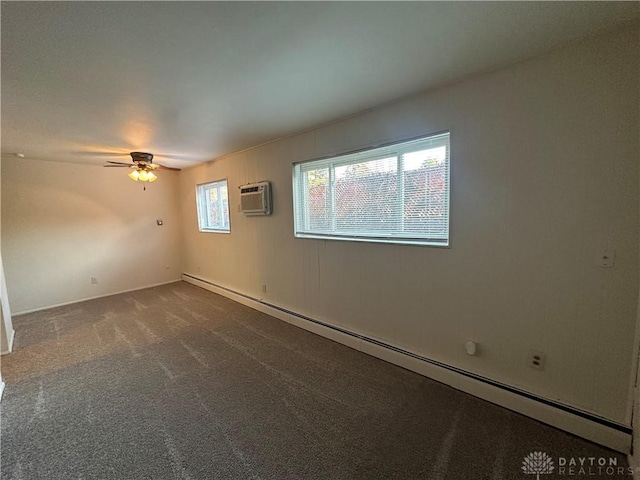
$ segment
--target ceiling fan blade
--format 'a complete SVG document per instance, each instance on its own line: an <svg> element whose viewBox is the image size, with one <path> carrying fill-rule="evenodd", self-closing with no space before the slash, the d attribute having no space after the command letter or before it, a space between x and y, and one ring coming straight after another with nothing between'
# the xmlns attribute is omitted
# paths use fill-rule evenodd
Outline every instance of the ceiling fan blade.
<svg viewBox="0 0 640 480"><path fill-rule="evenodd" d="M113 161L108 161L107 159L107 163L118 165L121 165L132 166L132 163L117 162Z"/></svg>
<svg viewBox="0 0 640 480"><path fill-rule="evenodd" d="M177 171L181 171L181 169L179 168L167 167L156 163L155 165L160 169L167 170Z"/></svg>
<svg viewBox="0 0 640 480"><path fill-rule="evenodd" d="M103 167L108 167L125 168L129 168L136 167L133 165L128 165L122 164L120 165L103 165Z"/></svg>

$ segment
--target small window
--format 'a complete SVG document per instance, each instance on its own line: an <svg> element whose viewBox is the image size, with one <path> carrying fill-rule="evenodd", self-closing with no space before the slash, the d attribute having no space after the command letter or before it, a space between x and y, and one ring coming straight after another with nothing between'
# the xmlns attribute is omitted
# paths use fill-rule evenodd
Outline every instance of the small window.
<svg viewBox="0 0 640 480"><path fill-rule="evenodd" d="M207 232L230 233L227 180L221 180L214 182L205 184L197 185L196 190L196 196L199 227L200 232Z"/></svg>
<svg viewBox="0 0 640 480"><path fill-rule="evenodd" d="M449 132L334 157L295 164L293 176L295 237L299 237L447 246L449 242L449 198L450 142Z"/></svg>

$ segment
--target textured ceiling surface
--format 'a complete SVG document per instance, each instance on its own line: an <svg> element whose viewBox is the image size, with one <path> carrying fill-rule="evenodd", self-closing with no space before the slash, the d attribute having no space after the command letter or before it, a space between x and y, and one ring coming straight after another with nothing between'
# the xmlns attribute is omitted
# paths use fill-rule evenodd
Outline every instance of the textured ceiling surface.
<svg viewBox="0 0 640 480"><path fill-rule="evenodd" d="M639 2L206 2L2 2L1 41L2 155L22 154L33 159L100 164L107 159L127 161L127 152L138 150L154 152L166 166L185 167L346 116L389 101L520 60L639 18Z"/></svg>

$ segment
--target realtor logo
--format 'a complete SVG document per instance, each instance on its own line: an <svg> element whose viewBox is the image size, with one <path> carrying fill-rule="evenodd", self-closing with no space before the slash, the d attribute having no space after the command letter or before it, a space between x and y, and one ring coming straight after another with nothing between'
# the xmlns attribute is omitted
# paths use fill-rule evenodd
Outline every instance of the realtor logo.
<svg viewBox="0 0 640 480"><path fill-rule="evenodd" d="M522 469L525 474L536 475L536 480L540 480L540 475L551 474L554 469L554 464L552 458L544 452L532 452L524 458L523 462Z"/></svg>

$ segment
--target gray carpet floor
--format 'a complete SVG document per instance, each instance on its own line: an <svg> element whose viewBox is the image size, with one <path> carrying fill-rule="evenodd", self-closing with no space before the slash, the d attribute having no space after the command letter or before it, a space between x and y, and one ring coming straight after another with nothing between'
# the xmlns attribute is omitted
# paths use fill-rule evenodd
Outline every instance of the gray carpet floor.
<svg viewBox="0 0 640 480"><path fill-rule="evenodd" d="M518 479L537 478L521 472L523 458L533 451L543 451L554 457L614 457L622 467L628 465L624 456L290 325L187 283L177 283L24 315L13 319L17 334L14 353L2 358L2 370L7 386L1 405L1 478L7 479ZM542 479L564 478L556 471ZM631 478L608 475L588 478Z"/></svg>

